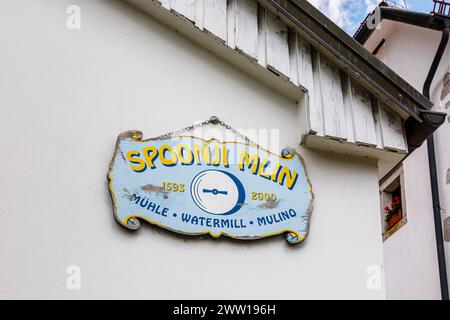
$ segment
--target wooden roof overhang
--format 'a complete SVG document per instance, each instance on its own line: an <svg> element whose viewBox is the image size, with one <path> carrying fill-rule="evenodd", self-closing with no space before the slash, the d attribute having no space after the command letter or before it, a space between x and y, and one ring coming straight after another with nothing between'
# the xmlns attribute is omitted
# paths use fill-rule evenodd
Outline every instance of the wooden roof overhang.
<svg viewBox="0 0 450 320"><path fill-rule="evenodd" d="M434 132L445 120L445 115L439 112L432 112L433 103L424 96L366 49L357 41L342 30L306 0L262 0L268 7L279 13L283 20L295 27L298 31L307 38L314 47L337 64L352 77L357 80L389 106L393 108L399 113L407 113L405 127L409 149L413 150L422 144L430 134ZM397 9L381 7L382 17L398 15L398 11L405 11ZM418 20L438 28L435 23L423 21L429 15L419 14ZM371 31L367 26L363 28L367 33Z"/></svg>
<svg viewBox="0 0 450 320"><path fill-rule="evenodd" d="M306 0L126 0L220 56L277 90L298 101L306 100L303 113L307 119L302 135L302 145L321 148L382 159L393 156L393 162L399 161L408 152L421 145L445 120L444 114L431 111L434 104L421 94L336 25ZM361 124L368 121L370 125L366 128ZM304 99L305 92L308 97Z"/></svg>

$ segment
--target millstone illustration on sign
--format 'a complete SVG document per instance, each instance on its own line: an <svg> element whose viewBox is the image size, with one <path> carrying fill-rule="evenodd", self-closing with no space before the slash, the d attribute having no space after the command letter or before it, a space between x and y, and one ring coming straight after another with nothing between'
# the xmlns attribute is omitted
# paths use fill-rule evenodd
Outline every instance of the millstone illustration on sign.
<svg viewBox="0 0 450 320"><path fill-rule="evenodd" d="M281 157L259 147L250 144L237 142L221 142L214 139L208 141L190 136L180 136L142 140L143 134L139 131L128 131L119 135L113 159L108 172L109 188L113 202L115 219L123 226L132 230L139 229L142 220L174 232L186 235L201 235L208 234L216 238L223 235L231 238L245 240L259 239L276 235L284 235L287 241L293 245L307 238L314 197L311 184L306 173L303 158L293 149L284 149Z"/></svg>

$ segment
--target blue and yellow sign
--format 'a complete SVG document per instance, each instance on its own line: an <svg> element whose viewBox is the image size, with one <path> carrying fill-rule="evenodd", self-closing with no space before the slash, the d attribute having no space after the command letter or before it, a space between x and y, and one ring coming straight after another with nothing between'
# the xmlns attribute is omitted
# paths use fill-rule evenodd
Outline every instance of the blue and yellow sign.
<svg viewBox="0 0 450 320"><path fill-rule="evenodd" d="M134 230L139 228L142 220L180 234L191 235L209 234L214 237L225 236L237 239L250 240L283 234L289 243L294 244L303 241L308 235L310 215L312 210L313 200L312 186L307 176L303 160L294 150L284 149L281 156L248 144L233 142L206 141L199 138L187 136L172 137L168 139L156 139L142 140L142 133L138 131L128 131L120 135L117 141L115 153L108 172L109 187L113 201L115 218L124 227Z"/></svg>

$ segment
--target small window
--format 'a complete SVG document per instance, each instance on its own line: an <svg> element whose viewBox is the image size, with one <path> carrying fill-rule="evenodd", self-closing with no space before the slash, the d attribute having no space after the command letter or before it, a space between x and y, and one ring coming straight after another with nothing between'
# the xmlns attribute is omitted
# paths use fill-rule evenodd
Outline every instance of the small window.
<svg viewBox="0 0 450 320"><path fill-rule="evenodd" d="M381 204L382 214L383 239L386 240L403 226L407 223L405 194L404 189L404 180L403 167L401 167L388 177L383 180L380 185Z"/></svg>

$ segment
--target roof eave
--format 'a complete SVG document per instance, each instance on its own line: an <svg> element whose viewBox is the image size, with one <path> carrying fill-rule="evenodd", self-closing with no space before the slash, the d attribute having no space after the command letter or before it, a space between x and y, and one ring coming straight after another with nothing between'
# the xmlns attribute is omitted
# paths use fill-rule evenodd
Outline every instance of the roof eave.
<svg viewBox="0 0 450 320"><path fill-rule="evenodd" d="M337 65L387 104L395 109L401 114L407 114L419 122L424 122L419 111L432 109L433 104L404 80L369 52L353 38L347 34L313 6L305 0L261 0L266 7L278 13L285 22L295 28L300 33L320 52L334 61Z"/></svg>
<svg viewBox="0 0 450 320"><path fill-rule="evenodd" d="M438 31L442 29L443 23L442 24L444 18L440 16L436 16L432 14L417 12L396 8L381 6L383 7L379 7L381 20L385 19L395 21L426 28ZM361 44L365 44L372 34L376 29L374 28L369 28L366 23L367 19L372 15L370 13L364 21L361 26L354 35L354 39Z"/></svg>
<svg viewBox="0 0 450 320"><path fill-rule="evenodd" d="M449 23L449 18L438 15L416 12L397 8L393 8L384 6L379 7L381 18L381 20L385 19L438 31L442 30L445 25ZM405 129L408 140L409 149L412 151L417 148L436 130L443 124L447 115L444 113L427 110L421 110L422 115L420 116L425 120L421 123L419 123L413 119L408 119L405 124ZM370 17L370 13L354 35L354 39L363 45L370 37L376 29L370 29L365 22Z"/></svg>

